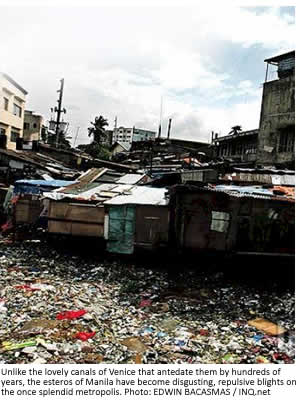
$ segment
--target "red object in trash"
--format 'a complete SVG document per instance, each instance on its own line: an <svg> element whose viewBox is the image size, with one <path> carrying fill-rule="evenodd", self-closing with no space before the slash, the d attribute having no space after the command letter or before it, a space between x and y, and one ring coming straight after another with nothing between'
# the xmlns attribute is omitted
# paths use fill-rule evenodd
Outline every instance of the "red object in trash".
<svg viewBox="0 0 300 400"><path fill-rule="evenodd" d="M13 223L11 221L7 221L6 223L1 226L1 230L4 234L7 231L11 230L13 227Z"/></svg>
<svg viewBox="0 0 300 400"><path fill-rule="evenodd" d="M13 198L12 196L11 202L12 204L16 204L18 201L20 196L14 196Z"/></svg>
<svg viewBox="0 0 300 400"><path fill-rule="evenodd" d="M80 340L85 341L95 336L96 332L94 331L92 332L78 332L75 337Z"/></svg>
<svg viewBox="0 0 300 400"><path fill-rule="evenodd" d="M27 291L33 291L40 290L39 288L35 288L30 286L26 284L22 285L15 286L16 289L25 289Z"/></svg>
<svg viewBox="0 0 300 400"><path fill-rule="evenodd" d="M148 299L145 299L141 300L141 301L139 305L140 308L147 307L151 306L152 302L152 301Z"/></svg>
<svg viewBox="0 0 300 400"><path fill-rule="evenodd" d="M284 361L284 363L291 363L292 361L291 359L287 354L283 353L274 353L272 357L274 361L281 360L279 361Z"/></svg>
<svg viewBox="0 0 300 400"><path fill-rule="evenodd" d="M59 313L56 317L56 319L61 320L67 319L70 320L74 319L79 318L85 314L86 314L86 311L84 310L80 310L76 311L66 311Z"/></svg>
<svg viewBox="0 0 300 400"><path fill-rule="evenodd" d="M206 329L200 329L199 334L202 336L208 336L209 335L209 331Z"/></svg>

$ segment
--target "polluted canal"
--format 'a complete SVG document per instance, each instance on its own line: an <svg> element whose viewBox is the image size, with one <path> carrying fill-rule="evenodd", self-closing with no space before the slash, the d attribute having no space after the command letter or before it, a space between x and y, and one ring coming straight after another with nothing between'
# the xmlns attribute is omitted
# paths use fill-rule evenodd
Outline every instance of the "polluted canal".
<svg viewBox="0 0 300 400"><path fill-rule="evenodd" d="M273 275L272 269L263 274L261 268L255 268L255 261L246 265L240 263L247 272L242 275L226 268L231 262L205 261L199 257L199 261L177 260L176 269L170 259L152 261L146 256L133 259L101 256L95 251L82 254L77 245L67 247L50 245L44 239L28 240L18 243L5 238L0 238L0 362L9 364L106 363L135 363L139 364L170 363L294 363L295 350L294 329L294 284L289 282L279 285L282 279Z"/></svg>

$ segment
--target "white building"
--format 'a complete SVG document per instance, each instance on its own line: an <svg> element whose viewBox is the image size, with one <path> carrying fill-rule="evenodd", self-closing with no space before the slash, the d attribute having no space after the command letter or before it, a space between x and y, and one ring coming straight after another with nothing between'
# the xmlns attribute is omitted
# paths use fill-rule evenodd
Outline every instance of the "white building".
<svg viewBox="0 0 300 400"><path fill-rule="evenodd" d="M0 128L1 146L12 150L16 150L16 141L23 136L24 113L27 91L24 89L9 76L3 73L0 73Z"/></svg>
<svg viewBox="0 0 300 400"><path fill-rule="evenodd" d="M154 140L156 135L156 132L148 130L140 129L134 127L132 128L119 127L114 129L112 137L112 141L113 145L116 142L123 143L127 143L131 144L133 142L141 141Z"/></svg>

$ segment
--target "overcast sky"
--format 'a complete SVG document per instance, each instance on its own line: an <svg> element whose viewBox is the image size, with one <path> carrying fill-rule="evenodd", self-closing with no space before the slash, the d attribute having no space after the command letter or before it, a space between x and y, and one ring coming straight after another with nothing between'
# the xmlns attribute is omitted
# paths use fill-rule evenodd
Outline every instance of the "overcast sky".
<svg viewBox="0 0 300 400"><path fill-rule="evenodd" d="M50 117L50 108L56 105L60 78L65 78L65 88L63 104L67 111L65 119L70 122L70 134L74 136L80 126L78 144L88 142L87 127L94 117L100 114L107 118L112 129L114 117L118 116L118 126L138 127L157 131L159 122L161 97L163 97L163 134L166 134L168 118L172 117L172 137L209 141L212 130L226 135L233 125L242 125L244 130L258 128L262 89L265 73L264 59L295 48L294 7L219 8L214 7L122 7L17 7L0 6L0 35L1 61L0 70L7 73L29 92L26 108L42 114L47 121Z"/></svg>

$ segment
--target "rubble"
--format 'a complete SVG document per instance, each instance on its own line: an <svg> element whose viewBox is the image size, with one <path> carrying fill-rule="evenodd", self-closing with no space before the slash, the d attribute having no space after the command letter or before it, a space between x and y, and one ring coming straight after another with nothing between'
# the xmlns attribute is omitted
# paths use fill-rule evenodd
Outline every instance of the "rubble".
<svg viewBox="0 0 300 400"><path fill-rule="evenodd" d="M15 243L0 238L0 363L7 363L199 363L293 363L295 355L294 322L294 292L287 288L283 291L275 287L257 287L243 281L235 282L224 274L191 268L187 265L172 277L163 264L128 260L115 261L112 257L95 255L80 256L76 253L65 249L63 253L51 247L42 239ZM273 321L285 330L279 335L272 336L246 321L259 318Z"/></svg>

